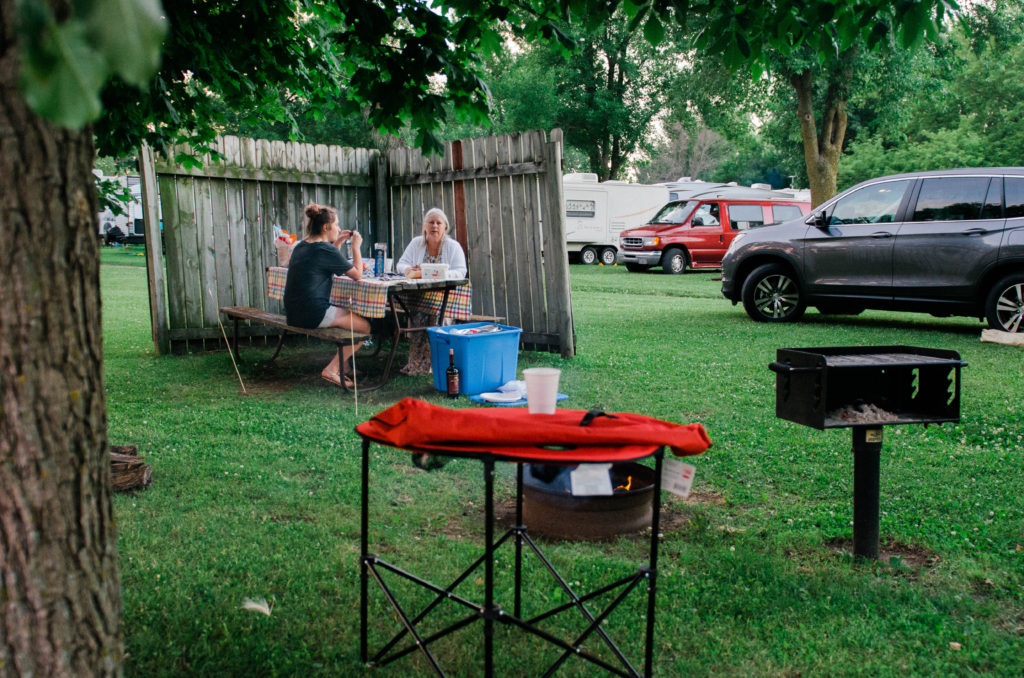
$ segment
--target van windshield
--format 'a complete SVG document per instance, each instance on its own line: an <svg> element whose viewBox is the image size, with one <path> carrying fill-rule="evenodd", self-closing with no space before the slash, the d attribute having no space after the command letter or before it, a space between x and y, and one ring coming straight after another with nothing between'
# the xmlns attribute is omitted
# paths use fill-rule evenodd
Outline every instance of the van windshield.
<svg viewBox="0 0 1024 678"><path fill-rule="evenodd" d="M699 203L699 201L688 201L686 202L675 202L665 205L655 216L649 223L668 224L681 224L685 223L690 215Z"/></svg>

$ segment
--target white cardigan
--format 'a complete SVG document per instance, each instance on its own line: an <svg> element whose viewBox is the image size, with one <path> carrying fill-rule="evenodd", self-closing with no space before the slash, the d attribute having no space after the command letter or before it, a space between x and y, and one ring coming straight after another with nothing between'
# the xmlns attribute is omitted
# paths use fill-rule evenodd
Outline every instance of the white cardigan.
<svg viewBox="0 0 1024 678"><path fill-rule="evenodd" d="M467 277L467 265L464 253L458 241L450 237L445 237L442 243L440 254L440 263L445 263L449 265L447 279L461 279ZM407 270L412 266L421 265L427 253L425 238L421 235L413 238L403 253L396 267L396 271L401 275L405 275Z"/></svg>

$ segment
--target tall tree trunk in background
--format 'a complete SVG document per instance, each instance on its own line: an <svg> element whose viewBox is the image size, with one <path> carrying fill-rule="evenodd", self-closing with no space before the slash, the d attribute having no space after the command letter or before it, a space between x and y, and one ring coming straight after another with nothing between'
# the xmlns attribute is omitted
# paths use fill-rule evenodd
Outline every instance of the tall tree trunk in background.
<svg viewBox="0 0 1024 678"><path fill-rule="evenodd" d="M97 206L91 172L94 154L91 129L74 132L51 126L31 112L17 89L18 61L15 33L16 0L0 0L0 247L0 605L0 676L75 676L120 675L122 654L119 626L121 600L112 505L101 348Z"/></svg>
<svg viewBox="0 0 1024 678"><path fill-rule="evenodd" d="M834 76L830 77L821 118L820 131L816 122L814 108L814 72L808 68L790 76L790 81L796 92L801 133L803 143L806 167L810 186L812 206L816 206L835 195L837 188L837 172L847 126L847 104L845 92L852 73L847 68L841 72L838 79Z"/></svg>

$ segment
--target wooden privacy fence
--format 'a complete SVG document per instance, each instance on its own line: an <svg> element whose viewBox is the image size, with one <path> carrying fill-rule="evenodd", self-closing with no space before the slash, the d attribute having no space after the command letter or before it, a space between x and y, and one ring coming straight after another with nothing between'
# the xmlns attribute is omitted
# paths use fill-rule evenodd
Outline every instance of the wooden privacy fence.
<svg viewBox="0 0 1024 678"><path fill-rule="evenodd" d="M504 318L503 323L523 328L522 341L527 347L556 350L568 357L575 353L564 220L561 163L561 130L553 130L551 142L542 131L457 141L446 144L443 157L427 157L415 149L398 149L387 153L386 170L393 242L403 245L422 232L422 214L431 207L440 207L447 213L455 236L466 250L473 293L473 313Z"/></svg>
<svg viewBox="0 0 1024 678"><path fill-rule="evenodd" d="M214 146L224 159L200 158L201 166L158 158L146 147L139 154L147 243L147 265L154 344L160 353L202 350L221 343L217 309L226 305L249 306L281 313L280 303L266 298L266 267L277 263L273 226L301 236L304 205L312 201L335 206L343 228L358 228L364 236L364 257L375 242L386 242L396 261L412 236L420 234L422 214L434 205L445 210L467 255L473 287L473 313L502 316L505 323L523 327L523 341L527 346L573 356L575 345L570 298L561 183L561 133L555 129L549 142L544 131L447 143L443 156L424 157L420 152L402 148L383 156L375 150L221 137ZM261 337L272 331L257 325L246 329L246 337ZM171 148L170 157L188 158L189 148Z"/></svg>

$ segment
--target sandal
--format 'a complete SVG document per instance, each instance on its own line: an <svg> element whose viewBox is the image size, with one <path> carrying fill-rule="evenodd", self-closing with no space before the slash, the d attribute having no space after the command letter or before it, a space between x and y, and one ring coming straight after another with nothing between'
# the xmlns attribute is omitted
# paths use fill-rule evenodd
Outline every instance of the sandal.
<svg viewBox="0 0 1024 678"><path fill-rule="evenodd" d="M341 387L343 386L340 375L337 373L324 373L322 372L320 376L324 380L336 386ZM344 387L351 389L354 387L352 380L346 375L345 380Z"/></svg>

